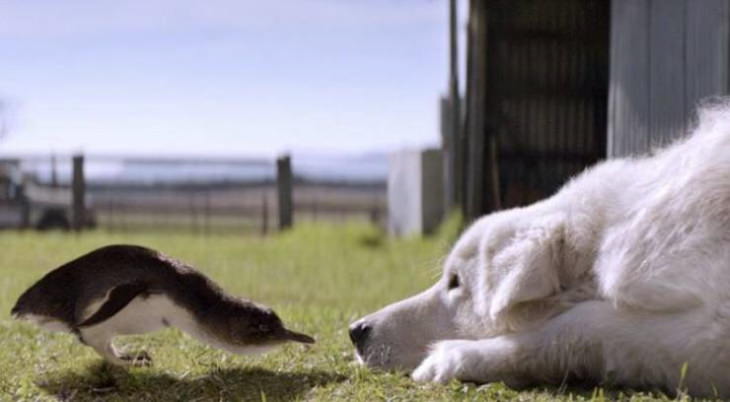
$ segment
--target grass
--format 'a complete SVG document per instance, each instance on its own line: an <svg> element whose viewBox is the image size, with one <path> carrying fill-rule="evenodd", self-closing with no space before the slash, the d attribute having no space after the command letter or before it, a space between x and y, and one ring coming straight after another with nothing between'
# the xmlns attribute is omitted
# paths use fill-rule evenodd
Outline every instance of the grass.
<svg viewBox="0 0 730 402"><path fill-rule="evenodd" d="M160 234L113 234L94 232L77 235L0 232L0 320L0 400L111 400L162 401L252 400L257 401L299 400L397 401L406 400L603 400L607 399L666 400L663 395L611 392L598 389L535 389L518 392L497 384L478 386L454 382L448 385L415 384L402 373L374 372L353 364L353 356L346 329L353 320L386 304L426 288L438 274L438 263L456 234L456 224L452 222L435 238L395 240L384 238L371 227L361 224L331 226L303 224L288 233L262 238ZM266 355L256 357L231 355L205 346L173 329L147 335L122 338L116 343L147 350L155 359L151 367L126 370L109 367L89 348L82 345L71 335L45 332L28 324L11 321L8 313L19 294L47 271L91 249L111 243L137 243L158 249L193 264L232 293L246 296L273 307L291 328L315 335L318 342L314 346L288 345Z"/></svg>

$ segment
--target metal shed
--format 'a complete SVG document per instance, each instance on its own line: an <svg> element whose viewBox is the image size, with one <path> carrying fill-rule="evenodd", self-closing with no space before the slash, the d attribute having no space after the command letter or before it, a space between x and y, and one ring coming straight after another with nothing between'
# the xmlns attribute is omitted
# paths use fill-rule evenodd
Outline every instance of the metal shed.
<svg viewBox="0 0 730 402"><path fill-rule="evenodd" d="M728 93L728 23L730 19L730 0L471 0L470 5L467 74L466 115L460 139L466 151L456 157L464 162L462 207L468 220L496 209L527 204L550 195L572 176L602 158L645 152L655 144L661 144L684 133L691 124L697 104L705 97Z"/></svg>
<svg viewBox="0 0 730 402"><path fill-rule="evenodd" d="M728 24L730 20L728 0L612 0L611 55L608 138L608 156L619 156L645 152L683 134L691 128L697 107L704 98L728 93Z"/></svg>

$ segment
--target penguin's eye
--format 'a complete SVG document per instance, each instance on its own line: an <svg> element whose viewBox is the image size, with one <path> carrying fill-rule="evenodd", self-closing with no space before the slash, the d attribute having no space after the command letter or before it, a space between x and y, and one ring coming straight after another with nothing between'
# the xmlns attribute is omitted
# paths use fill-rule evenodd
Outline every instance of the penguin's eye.
<svg viewBox="0 0 730 402"><path fill-rule="evenodd" d="M447 286L448 290L452 290L457 288L460 286L460 282L459 277L457 274L452 274L449 279L448 285Z"/></svg>
<svg viewBox="0 0 730 402"><path fill-rule="evenodd" d="M259 324L258 326L258 330L261 332L268 332L270 331L269 326L268 326L264 324Z"/></svg>

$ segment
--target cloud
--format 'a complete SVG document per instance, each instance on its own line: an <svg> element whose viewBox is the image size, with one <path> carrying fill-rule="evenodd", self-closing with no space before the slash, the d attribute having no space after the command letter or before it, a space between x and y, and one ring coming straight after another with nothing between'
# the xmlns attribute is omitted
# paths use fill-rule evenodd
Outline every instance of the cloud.
<svg viewBox="0 0 730 402"><path fill-rule="evenodd" d="M345 25L352 27L404 26L439 21L445 16L445 2L433 0L277 0L272 1L250 0L211 0L203 2L198 0L71 0L64 1L44 0L0 0L0 38L51 38L99 35L206 29L227 30L256 30L264 28L296 26L336 28Z"/></svg>

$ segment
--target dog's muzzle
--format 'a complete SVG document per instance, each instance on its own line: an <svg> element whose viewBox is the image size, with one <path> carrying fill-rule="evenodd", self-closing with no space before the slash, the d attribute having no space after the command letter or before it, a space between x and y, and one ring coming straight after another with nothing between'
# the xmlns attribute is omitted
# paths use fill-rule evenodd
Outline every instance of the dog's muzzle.
<svg viewBox="0 0 730 402"><path fill-rule="evenodd" d="M363 320L359 320L349 326L349 335L352 342L360 355L364 355L365 346L367 343L372 327L368 323Z"/></svg>

